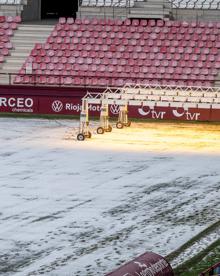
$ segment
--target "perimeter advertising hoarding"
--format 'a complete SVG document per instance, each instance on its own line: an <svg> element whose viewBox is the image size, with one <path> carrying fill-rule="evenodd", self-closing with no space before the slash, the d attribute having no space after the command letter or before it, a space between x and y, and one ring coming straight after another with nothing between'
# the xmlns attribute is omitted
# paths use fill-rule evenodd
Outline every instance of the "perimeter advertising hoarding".
<svg viewBox="0 0 220 276"><path fill-rule="evenodd" d="M27 96L5 95L1 95L0 93L0 112L4 113L26 113L33 114L38 113L39 110L38 99L37 97Z"/></svg>
<svg viewBox="0 0 220 276"><path fill-rule="evenodd" d="M116 270L106 275L107 276L174 276L173 270L172 269L170 265L164 258L157 254L150 252L146 252L146 253L133 260L122 266Z"/></svg>
<svg viewBox="0 0 220 276"><path fill-rule="evenodd" d="M81 108L81 96L64 96L58 97L50 96L46 96L38 95L40 96L18 95L10 95L0 94L0 112L37 114L75 115L79 115ZM220 110L188 108L190 109L186 110L182 108L166 107L159 107L137 106L129 106L129 117L133 118L169 120L201 121L220 121ZM89 105L89 111L90 115L95 116L99 116L100 112L100 105ZM119 112L119 106L115 104L109 106L109 110L110 116L117 116Z"/></svg>

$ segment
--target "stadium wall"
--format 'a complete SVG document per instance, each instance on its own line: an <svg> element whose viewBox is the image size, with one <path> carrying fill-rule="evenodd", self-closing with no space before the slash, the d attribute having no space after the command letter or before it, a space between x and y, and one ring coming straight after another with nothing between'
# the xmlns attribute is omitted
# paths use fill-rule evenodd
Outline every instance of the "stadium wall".
<svg viewBox="0 0 220 276"><path fill-rule="evenodd" d="M71 116L80 114L81 104L81 99L87 93L87 88L83 87L75 88L55 87L48 87L14 86L2 86L0 90L0 113L28 114L49 115L69 115ZM129 117L134 118L160 120L169 120L192 121L220 121L220 109L190 108L186 109L169 106L165 107L135 106L129 106ZM100 105L90 105L89 109L91 116L100 116ZM119 112L119 107L116 102L115 104L109 106L110 116L117 116ZM102 88L89 89L90 92L103 92Z"/></svg>
<svg viewBox="0 0 220 276"><path fill-rule="evenodd" d="M218 9L214 10L208 9L188 9L190 8L184 9L179 8L177 9L172 9L172 13L173 17L175 20L194 21L219 21L220 15L220 10Z"/></svg>
<svg viewBox="0 0 220 276"><path fill-rule="evenodd" d="M41 18L41 2L39 1L33 0L29 0L27 5L24 6L24 11L23 9L22 16L23 20L27 21L36 20L40 20Z"/></svg>

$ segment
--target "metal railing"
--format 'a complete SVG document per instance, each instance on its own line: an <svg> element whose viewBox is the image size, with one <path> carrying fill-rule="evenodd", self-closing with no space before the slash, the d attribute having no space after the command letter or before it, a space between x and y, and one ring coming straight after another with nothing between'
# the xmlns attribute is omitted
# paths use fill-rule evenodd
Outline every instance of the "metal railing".
<svg viewBox="0 0 220 276"><path fill-rule="evenodd" d="M118 78L113 77L111 73L107 74L103 77L95 76L91 73L92 74L88 73L87 76L80 76L77 72L73 75L36 74L34 73L30 74L12 73L0 73L0 85L10 85L17 86L15 85L44 86L69 87L73 87L77 86L88 87L94 86L99 87L104 87L108 86L111 87L115 87L115 80ZM129 77L125 76L119 76L118 79L124 82L121 85L116 86L124 86L125 82L133 84L140 83L140 78L133 75ZM166 84L162 84L165 78L144 78L144 83L146 83L142 85L147 85L153 82L154 84L168 85ZM198 82L203 83L209 84L209 86L215 82L213 81L207 81L207 79L199 79ZM96 84L91 82L92 79L103 80L102 84ZM179 81L185 83L186 80L180 79L175 79L176 84L172 86L177 86ZM21 77L21 81L17 82L15 79ZM67 83L66 80L69 78L71 81L71 83ZM50 78L53 78L54 82L50 83ZM198 80L190 80L191 82L195 82ZM80 83L77 83L77 80L80 80ZM182 85L188 87L188 86L189 85ZM170 81L168 78L166 81ZM41 79L44 78L44 81Z"/></svg>

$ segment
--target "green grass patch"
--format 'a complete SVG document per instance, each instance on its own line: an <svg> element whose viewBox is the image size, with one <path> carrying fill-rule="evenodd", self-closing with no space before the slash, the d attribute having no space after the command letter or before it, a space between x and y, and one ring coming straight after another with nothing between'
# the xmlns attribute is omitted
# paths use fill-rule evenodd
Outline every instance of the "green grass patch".
<svg viewBox="0 0 220 276"><path fill-rule="evenodd" d="M176 276L180 275L181 276L197 276L202 272L209 268L211 266L220 261L220 239L213 243L204 250L197 255L192 258L179 266L175 269L174 270Z"/></svg>
<svg viewBox="0 0 220 276"><path fill-rule="evenodd" d="M176 276L197 276L202 272L214 264L220 261L220 239L219 239L193 257L180 265L176 268L174 270ZM205 229L188 241L176 250L166 256L166 259L170 262L175 259L182 253L193 245L197 242L203 238L208 237L214 231L220 227L220 221L216 222Z"/></svg>

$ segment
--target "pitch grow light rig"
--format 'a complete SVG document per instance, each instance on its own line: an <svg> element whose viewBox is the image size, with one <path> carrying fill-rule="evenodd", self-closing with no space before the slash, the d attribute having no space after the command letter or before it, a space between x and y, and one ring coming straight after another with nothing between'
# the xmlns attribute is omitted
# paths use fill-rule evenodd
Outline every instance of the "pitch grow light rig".
<svg viewBox="0 0 220 276"><path fill-rule="evenodd" d="M89 119L88 108L89 104L101 105L100 120L100 124L97 130L98 135L107 132L111 132L112 128L109 123L109 118L108 109L109 105L119 105L119 113L118 120L116 124L116 128L122 128L125 126L130 126L130 122L128 120L128 106L134 106L141 107L145 106L151 109L158 107L179 109L177 108L182 108L185 110L192 109L196 109L201 112L205 110L216 111L220 111L220 88L214 87L191 87L171 86L149 85L126 85L122 88L114 89L108 88L102 93L87 93L82 100L82 109L80 117L80 125L77 139L81 141L87 138L91 138L91 133L89 130Z"/></svg>

